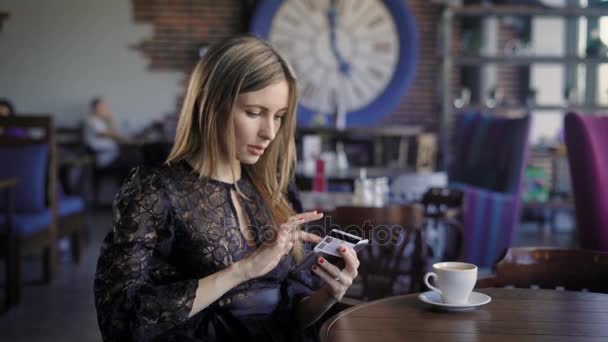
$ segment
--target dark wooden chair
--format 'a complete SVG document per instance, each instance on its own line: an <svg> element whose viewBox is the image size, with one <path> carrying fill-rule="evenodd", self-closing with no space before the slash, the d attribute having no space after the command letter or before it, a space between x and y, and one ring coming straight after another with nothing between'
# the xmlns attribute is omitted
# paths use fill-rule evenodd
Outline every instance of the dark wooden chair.
<svg viewBox="0 0 608 342"><path fill-rule="evenodd" d="M428 254L429 259L433 262L438 262L446 260L456 260L460 259L462 255L463 237L462 217L463 199L463 190L455 189L431 187L423 195L420 201L424 208L424 215L427 221L426 229ZM431 229L435 230L434 234L436 239L428 239Z"/></svg>
<svg viewBox="0 0 608 342"><path fill-rule="evenodd" d="M359 276L361 287L360 293L347 293L348 297L360 298L364 300L370 300L408 292L416 292L420 290L425 267L425 250L422 237L423 211L421 205L404 205L402 206L390 206L377 208L369 207L337 207L332 218L332 229L336 224L342 230L362 236L370 240L370 245L363 249L358 256L360 261ZM406 277L409 281L409 287L405 290L399 288L399 281Z"/></svg>
<svg viewBox="0 0 608 342"><path fill-rule="evenodd" d="M83 195L85 186L85 180L91 178L94 161L94 156L89 154L84 143L84 130L82 125L64 126L55 128L58 156L58 165L59 179L66 194L73 195Z"/></svg>
<svg viewBox="0 0 608 342"><path fill-rule="evenodd" d="M107 207L111 206L111 203L102 203L100 199L100 195L104 181L110 181L119 186L123 183L131 170L133 168L142 164L142 152L140 146L126 144L128 145L120 145L120 153L124 157L119 157L130 161L131 166L127 169L124 165L118 166L113 165L105 167L101 167L95 164L97 152L89 146L86 147L87 153L93 161L92 170L92 186L93 204L97 207ZM159 161L161 158L161 154L169 153L159 148L155 151L159 154L152 157L148 156L150 165L159 165Z"/></svg>
<svg viewBox="0 0 608 342"><path fill-rule="evenodd" d="M86 150L87 154L93 162L91 169L92 204L96 207L103 207L100 201L100 193L102 184L106 180L110 180L113 182L118 183L119 181L116 171L112 169L108 168L101 168L95 164L96 156L97 152L87 145Z"/></svg>
<svg viewBox="0 0 608 342"><path fill-rule="evenodd" d="M72 261L76 264L80 264L82 251L87 212L84 200L79 196L61 196L58 200L58 236L61 238L68 237L70 240L70 249Z"/></svg>
<svg viewBox="0 0 608 342"><path fill-rule="evenodd" d="M494 276L478 280L476 288L491 287L504 287L511 286L521 288L537 287L546 289L585 290L593 292L608 293L608 252L599 252L583 250L529 247L529 248L509 248L503 257L494 267Z"/></svg>
<svg viewBox="0 0 608 342"><path fill-rule="evenodd" d="M71 253L72 259L76 265L80 263L83 238L86 226L87 206L84 197L85 175L92 175L93 157L88 154L84 145L83 132L83 125L78 125L71 127L57 127L55 130L58 149L58 165L59 179L62 183L58 185L58 219L59 237L70 237ZM80 175L74 184L70 174L73 171L79 171Z"/></svg>
<svg viewBox="0 0 608 342"><path fill-rule="evenodd" d="M5 309L8 309L15 304L14 300L18 298L19 292L19 284L13 279L17 272L14 268L16 264L13 260L18 260L19 257L15 248L16 244L7 243L5 247L4 243L0 243L3 247L0 254L6 258L7 262L5 269ZM4 215L4 232L7 242L14 241L16 232L13 230L14 212L13 191L19 181L15 178L2 178L0 181L0 195L5 199L3 211L0 215Z"/></svg>
<svg viewBox="0 0 608 342"><path fill-rule="evenodd" d="M76 150L80 152L85 152L84 147L84 130L83 125L79 124L74 126L59 126L55 129L57 145L71 150Z"/></svg>
<svg viewBox="0 0 608 342"><path fill-rule="evenodd" d="M0 134L0 155L10 167L5 167L0 173L2 177L25 178L18 183L13 193L14 215L0 215L0 251L7 262L7 303L9 308L19 302L21 277L20 256L42 252L43 260L43 282L50 283L54 276L57 263L56 243L58 234L57 223L58 208L56 186L57 177L55 136L51 117L38 115L25 117L0 117L0 127L6 131L10 129L24 131L17 135ZM10 203L0 203L0 206L9 207ZM25 129L33 131L31 135L25 133Z"/></svg>

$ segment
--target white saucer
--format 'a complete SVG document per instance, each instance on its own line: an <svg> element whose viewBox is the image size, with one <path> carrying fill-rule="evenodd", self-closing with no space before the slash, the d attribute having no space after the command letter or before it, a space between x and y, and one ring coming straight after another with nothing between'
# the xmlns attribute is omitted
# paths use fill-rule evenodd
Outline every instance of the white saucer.
<svg viewBox="0 0 608 342"><path fill-rule="evenodd" d="M434 291L429 291L419 294L418 298L422 301L444 310L456 311L469 310L479 306L485 305L491 301L491 297L485 294L473 291L470 296L468 304L449 304L443 303L441 296L438 292Z"/></svg>

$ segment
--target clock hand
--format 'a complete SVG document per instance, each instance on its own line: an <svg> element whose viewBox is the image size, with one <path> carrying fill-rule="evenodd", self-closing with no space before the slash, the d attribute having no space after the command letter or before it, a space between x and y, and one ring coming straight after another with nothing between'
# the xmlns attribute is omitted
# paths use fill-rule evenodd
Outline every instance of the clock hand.
<svg viewBox="0 0 608 342"><path fill-rule="evenodd" d="M350 71L350 65L344 59L341 55L338 49L337 42L336 28L337 26L337 15L336 4L335 0L331 0L329 9L327 13L328 22L330 31L330 40L331 50L337 61L339 65L339 69L342 74L348 75Z"/></svg>

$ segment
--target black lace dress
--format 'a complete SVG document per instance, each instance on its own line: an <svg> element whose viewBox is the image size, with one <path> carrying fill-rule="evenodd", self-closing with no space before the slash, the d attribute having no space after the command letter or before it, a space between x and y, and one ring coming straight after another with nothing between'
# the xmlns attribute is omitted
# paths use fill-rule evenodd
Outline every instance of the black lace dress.
<svg viewBox="0 0 608 342"><path fill-rule="evenodd" d="M253 252L241 232L234 203L230 194L234 185L213 180L203 183L185 161L158 168L136 169L121 189L114 202L113 228L104 241L98 263L94 289L98 320L104 341L215 341L237 340L248 341L287 341L316 339L315 327L298 332L293 315L294 304L320 286L319 280L308 271L297 274L290 273L289 268L295 262L291 256L285 256L276 268L264 276L246 282L232 289L211 305L189 318L199 279L221 270ZM251 182L245 176L236 183L247 199L239 200L254 232L256 244L260 244L270 221L268 212Z"/></svg>

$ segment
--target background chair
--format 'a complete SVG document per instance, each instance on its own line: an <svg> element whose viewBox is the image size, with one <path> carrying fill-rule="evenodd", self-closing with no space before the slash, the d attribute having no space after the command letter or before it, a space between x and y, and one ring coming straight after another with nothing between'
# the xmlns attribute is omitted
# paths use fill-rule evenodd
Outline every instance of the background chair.
<svg viewBox="0 0 608 342"><path fill-rule="evenodd" d="M565 137L572 181L572 188L574 195L576 216L580 246L584 249L608 251L608 117L601 117L580 115L573 113L568 113L565 118Z"/></svg>
<svg viewBox="0 0 608 342"><path fill-rule="evenodd" d="M425 240L426 244L428 261L431 263L439 262L445 260L453 260L459 258L462 250L462 214L463 190L443 188L429 187L420 200L424 208L425 224Z"/></svg>
<svg viewBox="0 0 608 342"><path fill-rule="evenodd" d="M3 211L0 215L4 215L4 227L1 228L6 236L6 241L14 241L16 232L13 228L14 220L14 211L13 192L14 188L18 183L17 179L13 178L2 178L0 181L0 195L4 200L5 207ZM2 254L10 262L6 262L5 270L5 309L8 309L16 303L12 302L18 297L19 293L18 283L13 280L16 270L12 268L16 265L15 264L14 260L18 260L19 257L15 248L15 244L3 245L1 256Z"/></svg>
<svg viewBox="0 0 608 342"><path fill-rule="evenodd" d="M422 277L425 269L425 253L422 236L423 210L420 205L406 205L402 206L391 206L378 208L366 207L337 207L332 218L332 227L336 224L342 230L370 239L370 245L357 254L360 261L359 276L361 288L360 293L348 292L347 296L367 300L385 297L401 293L416 292L420 290ZM398 280L403 280L404 276L409 282L409 287L405 289L399 287Z"/></svg>
<svg viewBox="0 0 608 342"><path fill-rule="evenodd" d="M117 158L118 162L105 167L101 167L93 163L92 172L92 182L93 202L95 206L102 207L106 207L111 206L111 203L101 203L100 198L101 191L105 180L111 180L116 186L120 187L126 179L132 169L142 164L142 152L139 145L129 144L120 144L119 154ZM96 160L97 152L87 145L87 151L92 160ZM159 150L159 155L154 157L153 161L150 161L150 165L159 165L160 153L165 153Z"/></svg>
<svg viewBox="0 0 608 342"><path fill-rule="evenodd" d="M91 183L92 168L94 164L94 158L88 152L84 143L83 132L83 128L81 124L76 126L71 126L55 127L58 156L58 164L59 180L64 192L69 195L79 194L83 195L88 182Z"/></svg>
<svg viewBox="0 0 608 342"><path fill-rule="evenodd" d="M511 245L515 228L519 222L521 201L520 196L523 171L526 164L530 117L514 118L506 118L476 114L461 114L455 125L454 157L448 170L450 187L463 190L464 205L462 214L463 224L463 251L461 259L482 266L492 266L502 252Z"/></svg>
<svg viewBox="0 0 608 342"><path fill-rule="evenodd" d="M70 242L70 249L72 261L76 264L79 264L81 260L82 246L84 235L84 231L87 213L86 205L83 197L76 195L66 195L61 187L59 186L57 191L58 213L58 236L61 238L68 237Z"/></svg>
<svg viewBox="0 0 608 342"><path fill-rule="evenodd" d="M59 227L59 237L70 237L72 259L77 265L80 261L80 254L85 233L87 212L87 206L85 198L86 181L92 177L93 156L88 155L84 142L82 125L68 127L55 127L57 141L59 181L57 187Z"/></svg>
<svg viewBox="0 0 608 342"><path fill-rule="evenodd" d="M7 303L9 307L19 303L21 278L20 265L20 256L42 252L43 258L43 280L47 283L52 281L56 266L57 212L56 179L57 181L55 144L52 120L49 116L22 117L0 117L0 128L17 127L35 129L37 138L0 136L0 160L5 161L0 169L0 178L17 178L18 183L14 190L14 212L12 225L7 224L9 220L7 215L0 215L0 251L7 262ZM7 208L10 204L0 197L0 208Z"/></svg>
<svg viewBox="0 0 608 342"><path fill-rule="evenodd" d="M562 288L566 290L588 290L594 292L608 293L608 253L582 250L575 250L531 247L529 248L510 248L499 262L494 266L495 276L478 280L476 288L491 287L500 287L511 286L523 288L534 286L549 289Z"/></svg>
<svg viewBox="0 0 608 342"><path fill-rule="evenodd" d="M100 193L105 180L109 180L116 184L120 184L122 180L120 178L119 173L115 170L111 168L102 168L97 166L95 161L96 159L97 152L91 148L87 146L86 149L88 156L93 160L93 164L91 168L91 179L92 201L92 205L95 207L103 207L103 205L100 201Z"/></svg>

